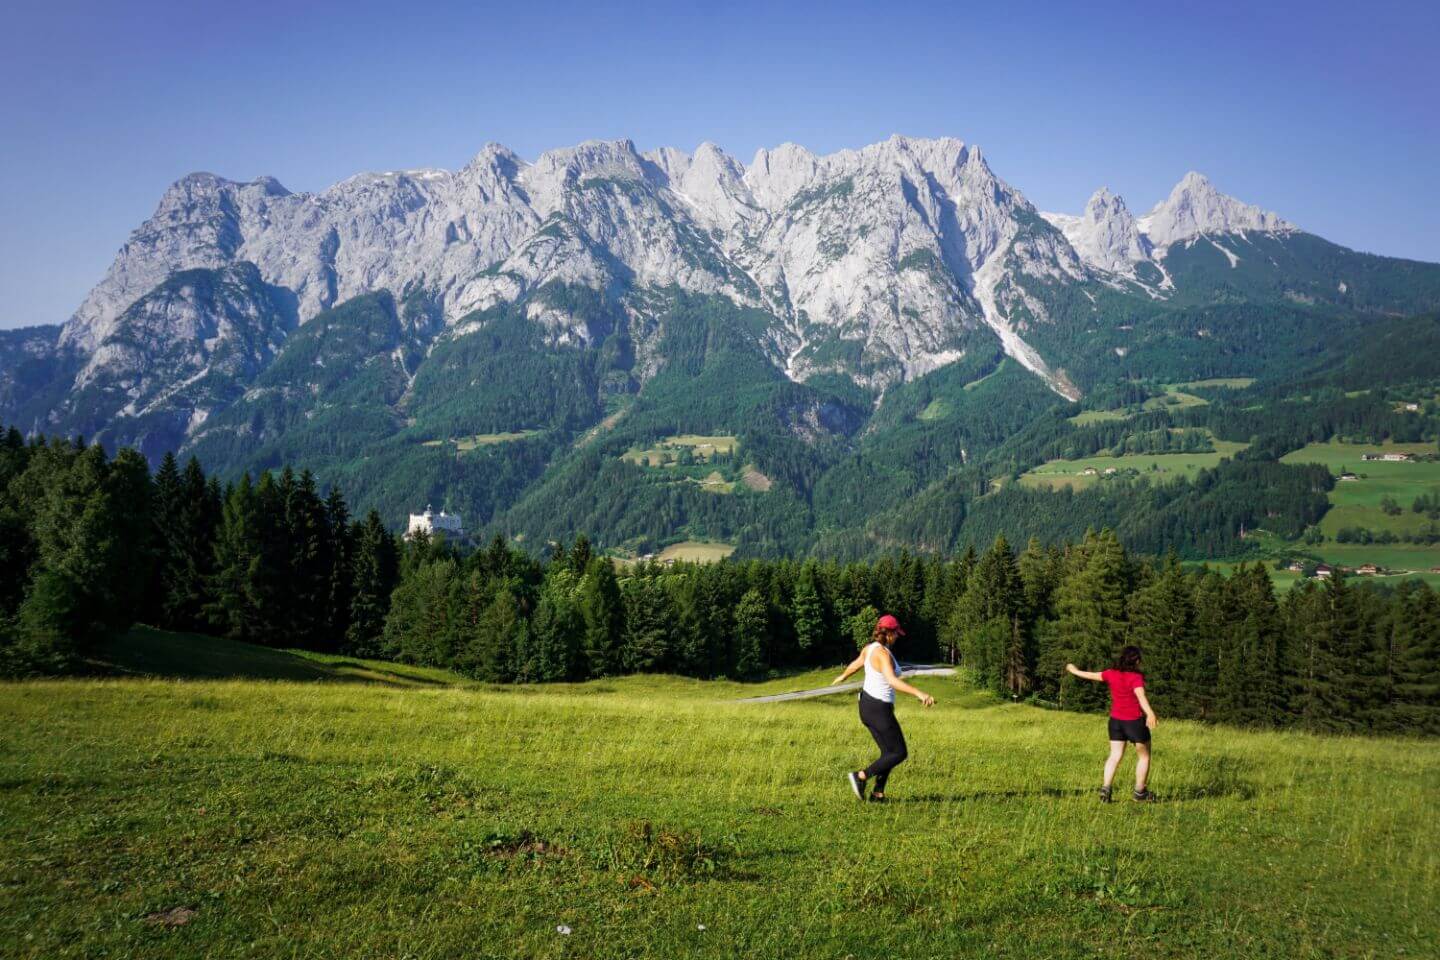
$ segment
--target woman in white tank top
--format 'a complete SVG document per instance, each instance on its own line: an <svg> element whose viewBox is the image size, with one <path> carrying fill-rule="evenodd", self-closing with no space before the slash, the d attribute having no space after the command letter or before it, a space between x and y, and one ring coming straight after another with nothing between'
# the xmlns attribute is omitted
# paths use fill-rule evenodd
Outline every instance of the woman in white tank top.
<svg viewBox="0 0 1440 960"><path fill-rule="evenodd" d="M909 756L905 739L894 713L894 699L896 690L915 696L927 707L934 705L934 698L901 680L899 666L890 649L896 639L905 634L897 619L889 614L877 620L872 642L864 647L856 658L834 682L838 685L863 666L865 673L859 700L860 719L880 748L881 756L866 769L847 773L848 782L859 800L866 800L866 788L871 787L869 799L873 802L884 802L886 784L890 771Z"/></svg>

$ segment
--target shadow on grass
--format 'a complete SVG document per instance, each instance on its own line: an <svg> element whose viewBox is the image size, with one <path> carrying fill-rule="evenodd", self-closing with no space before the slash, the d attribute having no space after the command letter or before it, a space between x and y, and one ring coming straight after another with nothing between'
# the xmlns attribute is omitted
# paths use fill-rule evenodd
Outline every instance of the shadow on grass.
<svg viewBox="0 0 1440 960"><path fill-rule="evenodd" d="M1003 801L1042 798L1056 799L1094 794L1092 790L1071 788L1040 787L1031 789L1020 789L985 791L977 791L966 793L932 793L909 796L900 795L888 797L890 803L957 803Z"/></svg>
<svg viewBox="0 0 1440 960"><path fill-rule="evenodd" d="M1165 791L1162 800L1189 801L1208 799L1233 798L1245 800L1253 799L1259 793L1256 783L1246 775L1252 766L1251 762L1232 757L1216 757L1206 763L1200 778L1191 782L1178 784Z"/></svg>
<svg viewBox="0 0 1440 960"><path fill-rule="evenodd" d="M135 627L126 634L111 639L98 648L87 663L90 675L208 680L229 679L341 682L413 687L438 687L447 685L440 680L387 669L386 665L348 660L317 661L288 651L205 635L164 631L147 627Z"/></svg>

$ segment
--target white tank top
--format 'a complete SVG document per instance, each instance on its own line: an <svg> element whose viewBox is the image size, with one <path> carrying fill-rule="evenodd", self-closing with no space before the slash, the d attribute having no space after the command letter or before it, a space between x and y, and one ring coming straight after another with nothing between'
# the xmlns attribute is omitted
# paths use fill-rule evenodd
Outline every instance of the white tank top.
<svg viewBox="0 0 1440 960"><path fill-rule="evenodd" d="M891 658L892 666L897 676L900 671L898 663L888 649L877 641L867 646L864 663L864 679L862 690L871 697L882 702L893 703L895 696L893 688L880 670L872 667L870 659L878 646L886 656Z"/></svg>

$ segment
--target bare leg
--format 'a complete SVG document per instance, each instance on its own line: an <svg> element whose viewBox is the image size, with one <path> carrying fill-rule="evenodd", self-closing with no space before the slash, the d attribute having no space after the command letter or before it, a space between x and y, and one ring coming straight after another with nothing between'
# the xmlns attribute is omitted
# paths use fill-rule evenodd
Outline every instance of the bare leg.
<svg viewBox="0 0 1440 960"><path fill-rule="evenodd" d="M1117 768L1122 759L1125 747L1125 741L1110 741L1110 753L1105 764L1103 786L1107 788L1111 787Z"/></svg>
<svg viewBox="0 0 1440 960"><path fill-rule="evenodd" d="M1150 745L1145 743L1135 743L1137 754L1137 764L1135 773L1136 781L1136 792L1143 792L1146 788L1150 763Z"/></svg>

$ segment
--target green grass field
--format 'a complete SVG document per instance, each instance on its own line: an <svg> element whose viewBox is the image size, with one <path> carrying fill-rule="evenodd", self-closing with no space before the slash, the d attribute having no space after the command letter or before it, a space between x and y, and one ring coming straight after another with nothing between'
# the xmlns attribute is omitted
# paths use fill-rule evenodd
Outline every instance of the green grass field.
<svg viewBox="0 0 1440 960"><path fill-rule="evenodd" d="M1284 456L1283 463L1321 463L1337 475L1348 471L1361 477L1357 480L1337 482L1329 496L1332 506L1319 525L1327 542L1310 550L1330 562L1350 565L1371 562L1394 568L1426 571L1440 565L1440 547L1424 547L1401 544L1383 545L1335 544L1336 533L1345 528L1364 528L1376 532L1387 531L1400 535L1425 531L1431 522L1426 515L1413 512L1411 506L1419 495L1440 492L1440 462L1389 462L1361 461L1363 452L1407 452L1421 455L1435 453L1435 445L1426 443L1355 444L1334 442L1310 445ZM1381 501L1388 496L1402 508L1398 515L1387 515L1381 508Z"/></svg>
<svg viewBox="0 0 1440 960"><path fill-rule="evenodd" d="M658 555L660 561L672 560L705 563L723 560L735 551L735 546L729 543L701 541L685 541L665 547Z"/></svg>
<svg viewBox="0 0 1440 960"><path fill-rule="evenodd" d="M1304 579L1300 573L1287 570L1277 570L1271 561L1265 561L1263 564L1277 592L1287 592ZM1183 564L1187 567L1199 567L1203 565L1222 573L1228 577L1241 565L1253 565L1254 561L1242 561L1238 562L1226 561L1188 561Z"/></svg>
<svg viewBox="0 0 1440 960"><path fill-rule="evenodd" d="M422 445L432 447L440 446L444 444L454 444L459 452L467 452L483 446L488 446L511 442L529 437L542 432L537 430L526 430L522 431L474 435L446 440L434 440L424 441Z"/></svg>
<svg viewBox="0 0 1440 960"><path fill-rule="evenodd" d="M731 454L738 443L734 436L676 435L667 438L646 449L631 449L621 457L626 461L649 467L666 467L678 463L680 448L688 448L696 461L706 462L715 454Z"/></svg>
<svg viewBox="0 0 1440 960"><path fill-rule="evenodd" d="M1101 422L1125 420L1131 416L1126 410L1122 410L1087 410L1073 417L1068 418L1069 422L1081 427Z"/></svg>
<svg viewBox="0 0 1440 960"><path fill-rule="evenodd" d="M950 404L942 398L935 398L927 406L916 415L918 420L925 421L939 420L947 418L952 412Z"/></svg>
<svg viewBox="0 0 1440 960"><path fill-rule="evenodd" d="M1209 388L1214 389L1243 389L1249 387L1255 382L1255 378L1241 377L1225 377L1204 379L1170 385L1166 388L1178 391Z"/></svg>
<svg viewBox="0 0 1440 960"><path fill-rule="evenodd" d="M1201 469L1213 467L1223 458L1232 456L1247 445L1230 441L1214 440L1215 451L1206 453L1180 453L1090 457L1073 460L1051 460L1020 476L1019 481L1027 486L1057 489L1066 486L1078 491L1112 479L1103 475L1105 470L1113 468L1122 472L1116 475L1121 478L1164 481L1183 476L1193 478ZM1086 475L1088 469L1096 470L1096 474Z"/></svg>
<svg viewBox="0 0 1440 960"><path fill-rule="evenodd" d="M1167 385L1163 395L1150 398L1142 404L1142 410L1169 409L1181 409L1197 406L1207 405L1208 401L1203 398L1185 392L1177 385Z"/></svg>
<svg viewBox="0 0 1440 960"><path fill-rule="evenodd" d="M497 688L427 676L422 684L386 679L411 672L388 664L353 664L363 675L335 675L335 659L260 650L209 641L141 634L110 657L187 678L123 678L13 683L0 688L1 941L6 957L789 957L1307 958L1432 956L1440 935L1440 834L1435 830L1440 744L1225 730L1164 720L1156 734L1155 805L1096 804L1093 792L1104 751L1104 719L1001 703L948 677L917 681L940 700L932 711L900 703L912 758L893 775L889 806L858 805L840 777L874 753L849 696L767 705L736 704L736 697L824 683L834 670L756 685L650 677L545 687ZM168 927L149 918L181 906L196 911L184 925ZM313 680L292 675L298 660L326 674Z"/></svg>

